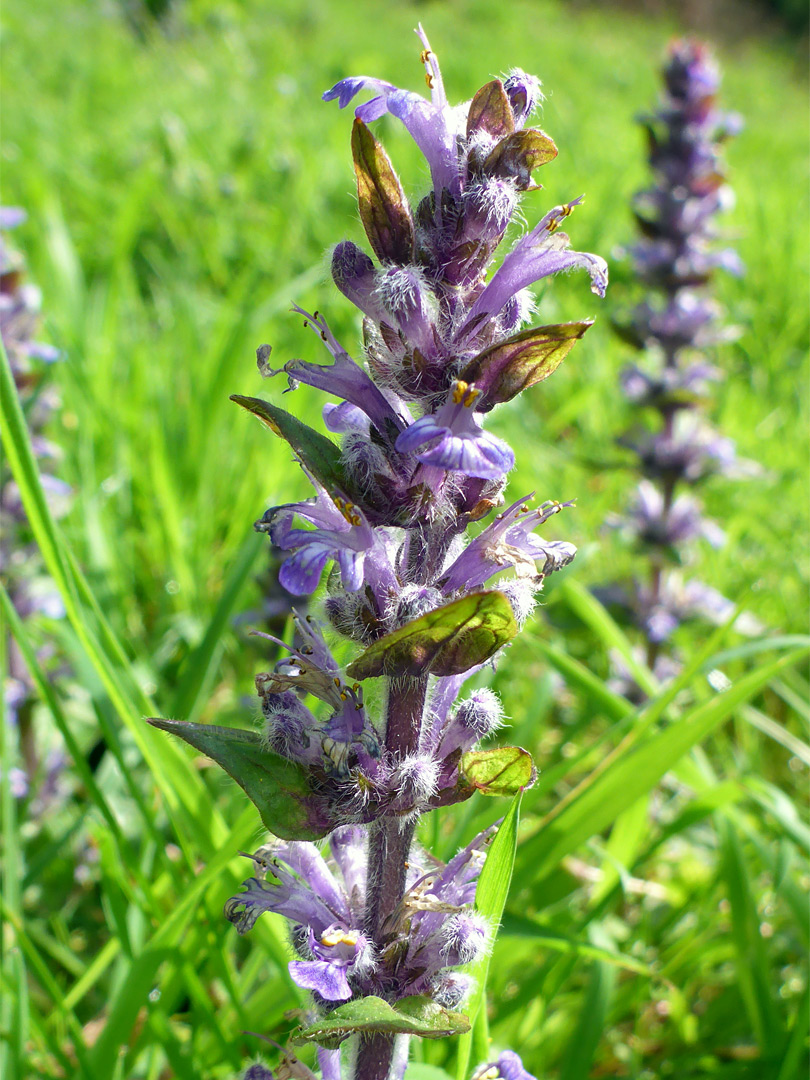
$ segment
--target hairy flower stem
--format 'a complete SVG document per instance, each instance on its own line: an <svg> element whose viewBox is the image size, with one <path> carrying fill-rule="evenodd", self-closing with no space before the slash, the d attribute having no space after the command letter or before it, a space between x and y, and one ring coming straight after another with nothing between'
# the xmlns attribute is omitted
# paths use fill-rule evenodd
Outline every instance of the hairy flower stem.
<svg viewBox="0 0 810 1080"><path fill-rule="evenodd" d="M408 857L416 826L416 820L405 822L399 817L385 816L370 824L368 832L368 856L369 876L364 925L365 932L378 948L382 944L386 921L394 912L404 896ZM389 690L386 738L387 749L400 758L417 749L427 693L427 677L392 681ZM358 1080L388 1080L394 1050L394 1037L379 1034L361 1043L358 1053L355 1075Z"/></svg>

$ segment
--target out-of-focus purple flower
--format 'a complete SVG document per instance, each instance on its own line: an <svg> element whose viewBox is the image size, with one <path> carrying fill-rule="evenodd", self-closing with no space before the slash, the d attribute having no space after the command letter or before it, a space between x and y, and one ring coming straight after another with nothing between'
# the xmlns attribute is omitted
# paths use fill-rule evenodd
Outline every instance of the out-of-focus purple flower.
<svg viewBox="0 0 810 1080"><path fill-rule="evenodd" d="M708 541L713 547L721 547L725 540L723 530L713 522L703 517L701 504L689 494L680 495L667 505L663 492L648 480L642 480L637 487L635 498L621 524L629 525L631 533L644 544L663 547L675 547L701 537Z"/></svg>
<svg viewBox="0 0 810 1080"><path fill-rule="evenodd" d="M496 480L514 466L514 454L508 444L485 430L474 408L479 393L472 384L457 380L453 385L445 402L436 413L427 414L412 424L397 437L396 449L402 453L415 453L418 460L424 464L445 470L462 472L469 476Z"/></svg>
<svg viewBox="0 0 810 1080"><path fill-rule="evenodd" d="M501 1053L495 1062L482 1065L473 1073L471 1080L535 1080L535 1077L524 1068L520 1056L513 1051L507 1050Z"/></svg>
<svg viewBox="0 0 810 1080"><path fill-rule="evenodd" d="M48 366L62 355L54 347L36 340L40 326L41 295L38 288L24 280L25 262L0 234L0 334L30 434L32 449L40 464L40 477L46 500L55 517L62 517L69 507L71 492L69 485L50 473L62 452L42 432L62 403L54 386L48 384ZM34 543L18 487L7 474L0 483L0 573L18 616L24 620L38 614L58 620L64 613L62 602L51 580L45 574L40 553ZM27 774L12 769L12 787L18 797L30 793L35 797L28 810L33 818L43 813L59 792L59 777L65 760L59 755L43 755L31 739L25 755ZM15 641L9 638L0 642L7 655L7 680L4 692L7 713L2 722L21 723L36 699L33 682ZM18 227L28 217L20 207L0 207L0 231ZM53 646L40 649L37 656L44 665L53 657ZM58 674L50 667L51 676Z"/></svg>
<svg viewBox="0 0 810 1080"><path fill-rule="evenodd" d="M708 383L719 378L720 374L714 366L699 361L684 367L666 366L658 370L647 370L637 365L626 367L620 375L620 382L626 398L635 405L673 410L698 404L707 393Z"/></svg>
<svg viewBox="0 0 810 1080"><path fill-rule="evenodd" d="M700 419L690 414L678 413L671 428L657 433L623 437L618 441L636 452L642 472L650 479L694 484L713 474L735 475L740 473L734 441L720 435Z"/></svg>

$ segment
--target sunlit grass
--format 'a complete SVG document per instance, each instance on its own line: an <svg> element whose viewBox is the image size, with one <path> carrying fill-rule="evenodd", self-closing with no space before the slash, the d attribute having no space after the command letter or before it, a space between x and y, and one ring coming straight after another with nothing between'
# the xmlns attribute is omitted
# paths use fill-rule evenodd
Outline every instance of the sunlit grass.
<svg viewBox="0 0 810 1080"><path fill-rule="evenodd" d="M357 350L360 327L327 277L327 246L361 233L354 208L347 117L318 96L343 74L365 73L420 87L415 21L424 22L457 99L513 65L540 74L548 94L541 121L561 150L523 206L527 221L584 191L588 197L569 224L574 246L610 257L613 283L604 303L575 275L539 293L541 318L599 320L556 375L493 418L519 450L510 490L578 500L553 526L581 547L571 575L551 589L535 626L508 652L495 677L514 731L539 760L540 782L526 797L514 888L489 976L491 1036L519 1051L537 1077L744 1077L794 1080L805 1062L807 830L799 789L808 765L807 682L796 651L805 628L807 505L807 169L804 82L793 45L768 32L720 46L725 102L745 116L746 130L727 147L737 204L723 222L749 269L744 281L718 281L719 295L743 335L716 358L729 373L715 404L715 421L764 472L746 483L716 480L704 492L707 509L729 532L725 549L702 552L694 571L756 615L778 639L758 652L732 630L710 643L706 629L684 627L676 644L695 670L647 724L606 686L608 649L626 646L620 630L582 602L582 587L631 570L633 555L605 525L633 482L613 441L628 419L615 386L627 353L610 333L609 318L633 299L627 269L612 255L634 237L627 199L646 180L641 136L631 119L656 99L658 57L675 25L613 9L530 2L398 5L281 2L186 4L161 31L138 39L113 5L6 1L4 54L3 203L25 206L30 222L14 234L43 293L48 335L67 355L54 372L64 404L49 433L65 452L60 472L76 491L72 512L57 525L31 514L67 602L69 620L16 628L25 644L52 638L76 675L53 683L47 671L34 729L44 745L75 739L59 808L37 819L24 803L18 843L5 845L4 921L16 943L3 969L5 1009L0 1071L93 1078L231 1077L262 1045L245 1030L283 1036L299 994L287 975L283 927L269 918L238 943L220 908L240 878L236 852L261 839L258 819L235 788L140 722L148 712L249 725L252 676L265 662L234 617L256 605L263 550L250 529L267 505L306 493L285 446L227 401L230 392L279 396L282 386L261 384L252 351L267 340L278 358L318 358L317 343L288 311L292 301L324 311L344 345ZM443 814L434 838L442 856L502 811L483 798ZM406 136L390 123L384 139L410 193L424 190L425 172ZM316 422L320 397L301 388L284 404ZM452 1046L424 1045L424 1061L454 1069ZM103 734L106 749L90 772L81 763ZM732 684L726 698L707 677L717 667ZM4 422L4 434L22 454L23 436ZM5 739L4 770L15 760L14 737Z"/></svg>

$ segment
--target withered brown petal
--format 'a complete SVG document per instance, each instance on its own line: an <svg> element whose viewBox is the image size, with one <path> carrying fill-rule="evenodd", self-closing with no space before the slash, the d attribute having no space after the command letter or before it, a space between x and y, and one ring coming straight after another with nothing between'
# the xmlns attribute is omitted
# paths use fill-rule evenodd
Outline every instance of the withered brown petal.
<svg viewBox="0 0 810 1080"><path fill-rule="evenodd" d="M480 88L472 100L468 114L466 132L468 140L476 131L482 130L494 138L501 139L515 131L514 117L509 100L501 80L495 79Z"/></svg>
<svg viewBox="0 0 810 1080"><path fill-rule="evenodd" d="M510 400L523 390L549 377L563 361L577 340L582 337L593 321L580 321L532 328L514 335L482 352L471 361L459 377L467 382L473 382L481 392L480 411L487 411L497 404Z"/></svg>
<svg viewBox="0 0 810 1080"><path fill-rule="evenodd" d="M410 209L403 189L384 150L365 123L359 119L355 119L352 132L352 151L357 182L360 217L372 248L379 260L405 264L412 259L414 236Z"/></svg>

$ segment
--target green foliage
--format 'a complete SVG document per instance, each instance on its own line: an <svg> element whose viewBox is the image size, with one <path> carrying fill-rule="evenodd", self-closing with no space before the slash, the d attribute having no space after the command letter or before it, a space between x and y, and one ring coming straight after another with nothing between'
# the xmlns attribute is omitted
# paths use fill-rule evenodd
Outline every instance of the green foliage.
<svg viewBox="0 0 810 1080"><path fill-rule="evenodd" d="M153 718L148 723L162 730L175 735L219 764L242 788L256 807L266 828L282 839L313 841L322 838L335 826L318 811L318 804L306 768L266 749L258 733L239 729Z"/></svg>
<svg viewBox="0 0 810 1080"><path fill-rule="evenodd" d="M510 603L504 595L496 590L471 594L446 604L423 615L377 640L349 665L346 672L351 678L362 680L375 677L430 674L441 677L463 673L485 662L514 637L518 629Z"/></svg>
<svg viewBox="0 0 810 1080"><path fill-rule="evenodd" d="M356 356L361 332L328 277L323 251L344 236L365 243L353 204L349 120L318 98L338 77L365 71L419 89L415 22L426 23L452 99L472 95L488 77L515 64L542 76L547 96L540 121L560 151L523 207L528 222L586 190L569 228L575 247L610 257L612 286L600 304L575 276L538 290L538 325L597 319L553 376L488 419L518 450L511 490L579 502L544 530L581 547L571 573L551 578L539 619L511 643L491 680L512 720L503 742L527 746L541 771L523 797L513 890L503 908L516 833L501 828L504 859L487 912L503 925L486 976L487 998L469 1037L419 1042L409 1078L463 1075L458 1056L511 1046L546 1080L610 1076L791 1080L806 1073L808 826L802 790L810 760L805 611L807 580L806 430L807 282L806 87L798 51L765 26L720 45L724 103L745 115L746 128L727 148L737 205L724 220L748 268L744 281L720 280L720 298L744 333L713 358L728 369L713 419L765 473L750 483L709 482L701 496L730 538L725 549L702 551L694 571L769 627L757 641L685 625L675 642L688 664L681 681L664 693L632 651L632 640L592 598L587 588L632 571L634 555L602 524L623 502L629 479L613 437L627 422L616 379L630 352L610 332L609 317L633 302L626 264L612 255L635 235L627 199L645 180L642 140L631 119L656 98L658 56L677 25L644 12L534 0L390 6L238 0L175 4L159 30L146 21L135 35L113 5L11 0L4 5L3 203L25 206L30 220L14 234L42 291L49 337L67 356L51 373L65 404L48 433L65 453L58 470L76 492L71 512L53 521L7 380L2 387L3 480L13 470L38 544L64 604L65 619L19 621L4 598L4 618L41 694L25 743L3 725L0 739L4 952L0 975L0 1075L230 1080L263 1046L250 1031L284 1040L293 1027L286 1012L304 1004L285 967L290 954L281 920L265 914L245 943L223 920L222 905L245 875L238 853L263 841L255 810L221 773L143 722L158 712L202 724L250 726L244 698L266 661L236 616L258 607L265 543L250 527L266 506L309 494L291 459L304 452L239 419L227 396L266 393L276 411L282 387L259 383L253 350L269 339L280 362L327 359L287 310L292 301L325 312L340 341ZM423 840L444 859L494 819L498 804L478 796L426 819ZM424 168L404 132L387 119L375 128L411 201L425 192ZM619 651L650 699L641 711L608 684L608 651ZM323 396L304 387L283 398L288 414L315 431ZM34 745L32 795L15 801L8 777ZM49 752L67 754L57 798L45 802ZM76 674L69 681L36 653L48 641Z"/></svg>
<svg viewBox="0 0 810 1080"><path fill-rule="evenodd" d="M370 996L338 1006L324 1018L293 1033L295 1043L315 1042L324 1047L334 1049L353 1033L366 1033L407 1034L429 1039L439 1039L464 1033L470 1026L462 1015L444 1009L428 998L416 996L401 999L394 1008L381 998Z"/></svg>
<svg viewBox="0 0 810 1080"><path fill-rule="evenodd" d="M495 796L514 795L532 784L536 778L536 772L530 753L518 747L503 746L486 750L472 751L462 755L459 770L465 781L482 794Z"/></svg>

